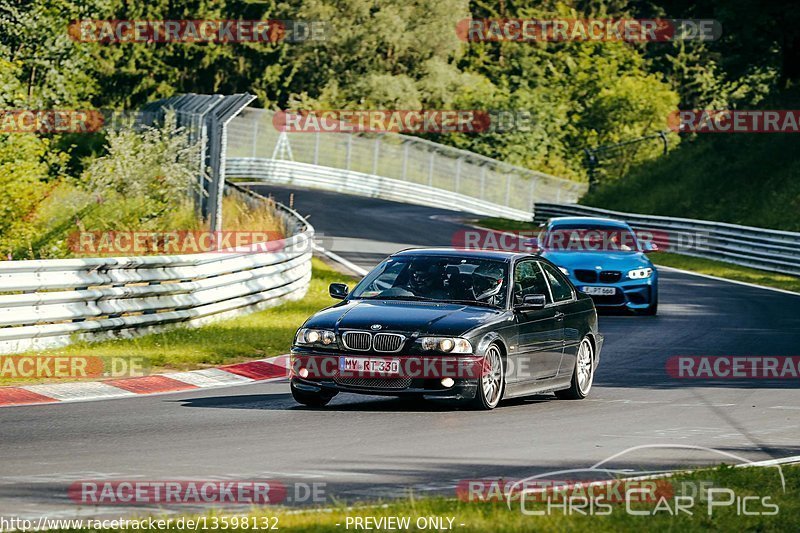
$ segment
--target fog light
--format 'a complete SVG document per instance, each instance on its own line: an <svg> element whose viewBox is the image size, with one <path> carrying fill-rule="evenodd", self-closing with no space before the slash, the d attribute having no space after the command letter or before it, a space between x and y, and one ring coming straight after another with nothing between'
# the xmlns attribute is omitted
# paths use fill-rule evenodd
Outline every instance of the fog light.
<svg viewBox="0 0 800 533"><path fill-rule="evenodd" d="M452 387L454 385L454 381L451 377L446 377L441 380L441 383L443 387L448 388Z"/></svg>
<svg viewBox="0 0 800 533"><path fill-rule="evenodd" d="M302 378L307 378L309 374L308 370L306 368L302 367L301 367L298 372L298 375Z"/></svg>

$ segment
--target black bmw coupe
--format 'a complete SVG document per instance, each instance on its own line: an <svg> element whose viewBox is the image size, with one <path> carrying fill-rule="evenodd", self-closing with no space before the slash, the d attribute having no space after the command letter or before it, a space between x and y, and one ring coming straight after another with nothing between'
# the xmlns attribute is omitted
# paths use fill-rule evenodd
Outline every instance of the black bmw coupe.
<svg viewBox="0 0 800 533"><path fill-rule="evenodd" d="M494 409L501 399L550 392L563 399L583 399L590 392L604 337L598 332L597 312L590 297L577 291L556 266L542 258L523 253L445 249L411 249L391 255L361 280L351 292L345 284L330 284L330 296L344 300L311 316L296 333L291 352L291 391L296 401L307 406L324 407L338 392L432 398L473 405L480 409Z"/></svg>

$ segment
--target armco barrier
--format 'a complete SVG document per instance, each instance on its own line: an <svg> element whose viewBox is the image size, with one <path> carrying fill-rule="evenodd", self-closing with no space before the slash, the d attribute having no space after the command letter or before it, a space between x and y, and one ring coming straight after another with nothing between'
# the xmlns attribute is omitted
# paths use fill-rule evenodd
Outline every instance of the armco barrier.
<svg viewBox="0 0 800 533"><path fill-rule="evenodd" d="M632 214L576 205L537 203L535 207L535 221L543 222L552 217L571 216L583 216L604 217L627 221L635 230L651 230L660 233L662 241L665 237L669 243L655 241L661 245L668 244L669 250L686 255L701 257L764 270L798 276L800 272L800 233L745 226L718 222L650 215Z"/></svg>
<svg viewBox="0 0 800 533"><path fill-rule="evenodd" d="M313 228L293 210L278 206L288 232L279 251L254 253L233 251L183 255L18 261L0 262L0 353L11 353L62 346L76 339L91 340L131 336L159 331L166 326L180 323L196 325L302 298L306 293L311 277Z"/></svg>
<svg viewBox="0 0 800 533"><path fill-rule="evenodd" d="M428 186L358 172L284 160L252 158L231 158L227 160L226 173L230 179L242 179L267 182L273 184L305 187L378 198L389 200L467 212L487 216L495 216L527 221L531 220L531 213L506 207L472 197Z"/></svg>
<svg viewBox="0 0 800 533"><path fill-rule="evenodd" d="M305 171L319 169L314 186L319 187L337 187L346 177L348 185L369 180L372 185L365 185L367 193L379 184L381 193L398 188L397 200L406 202L432 192L442 201L436 205L483 215L488 214L529 221L534 201L574 203L586 192L588 185L509 164L475 153L412 136L393 133L338 133L334 132L292 133L281 132L273 123L274 111L248 108L231 120L226 131L226 155L229 165L245 158L252 160L285 160L307 166L280 166L280 170L301 169ZM353 194L366 194L355 189L333 188ZM225 171L228 178L235 177L230 171Z"/></svg>

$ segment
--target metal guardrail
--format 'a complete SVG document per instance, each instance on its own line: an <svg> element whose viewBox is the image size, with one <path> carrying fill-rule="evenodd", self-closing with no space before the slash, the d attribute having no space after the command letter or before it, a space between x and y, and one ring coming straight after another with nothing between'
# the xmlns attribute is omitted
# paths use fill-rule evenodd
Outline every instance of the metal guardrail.
<svg viewBox="0 0 800 533"><path fill-rule="evenodd" d="M16 261L0 262L0 353L11 353L62 346L77 340L98 340L152 333L178 323L197 325L302 298L306 293L311 277L311 263L314 229L293 210L278 206L288 232L279 251L253 253L237 251L166 256L155 256Z"/></svg>
<svg viewBox="0 0 800 533"><path fill-rule="evenodd" d="M468 196L445 191L437 188L363 173L283 160L243 158L233 158L227 160L226 173L232 179L263 181L275 184L327 190L407 203L467 212L488 216L506 217L521 220L530 220L530 213L500 206Z"/></svg>
<svg viewBox="0 0 800 533"><path fill-rule="evenodd" d="M471 205L487 206L491 204L493 214L513 219L530 220L534 200L573 204L587 190L588 184L576 182L515 166L473 153L415 137L397 134L300 133L281 133L273 123L273 111L248 108L231 120L227 132L227 156L236 160L244 158L255 159L290 160L310 166L325 168L332 179L338 175L352 185L356 176L361 180L368 176L373 184L386 178L391 187L403 182L405 189L425 190L426 194L431 189L457 195L458 201L451 201L450 209L465 198L471 199ZM340 188L342 192L361 194L355 190ZM230 178L236 174L227 171ZM474 212L485 214L483 210Z"/></svg>
<svg viewBox="0 0 800 533"><path fill-rule="evenodd" d="M651 215L632 214L582 206L545 203L536 203L534 221L543 222L552 217L571 216L587 216L612 218L628 222L634 229L654 232L655 242L670 251L686 255L718 260L738 265L774 272L800 276L800 233L745 226L726 223Z"/></svg>

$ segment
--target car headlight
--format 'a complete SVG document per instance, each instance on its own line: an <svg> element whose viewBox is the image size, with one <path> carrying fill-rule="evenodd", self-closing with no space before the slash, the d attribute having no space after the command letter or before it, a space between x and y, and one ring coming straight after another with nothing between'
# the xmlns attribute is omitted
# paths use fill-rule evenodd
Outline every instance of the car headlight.
<svg viewBox="0 0 800 533"><path fill-rule="evenodd" d="M565 276L569 276L569 272L568 269L564 268L565 267L558 266L558 268Z"/></svg>
<svg viewBox="0 0 800 533"><path fill-rule="evenodd" d="M299 345L317 345L335 347L336 343L336 337L334 332L329 330L306 328L302 328L298 330L295 339L295 343Z"/></svg>
<svg viewBox="0 0 800 533"><path fill-rule="evenodd" d="M629 271L627 275L629 279L645 279L650 277L653 273L653 269L648 267L642 267L644 268L639 268Z"/></svg>
<svg viewBox="0 0 800 533"><path fill-rule="evenodd" d="M473 349L471 343L466 339L455 337L421 337L419 340L423 350L430 351L435 350L447 353L459 353L461 354L472 353Z"/></svg>

